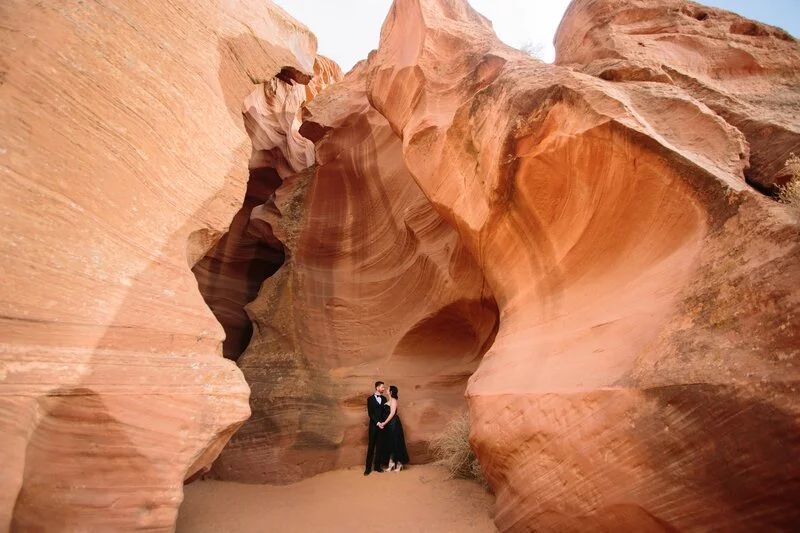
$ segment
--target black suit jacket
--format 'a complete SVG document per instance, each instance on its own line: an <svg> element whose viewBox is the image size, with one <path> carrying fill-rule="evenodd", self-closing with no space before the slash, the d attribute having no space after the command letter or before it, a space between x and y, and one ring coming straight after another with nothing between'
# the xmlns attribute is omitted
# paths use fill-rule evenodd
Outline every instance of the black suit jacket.
<svg viewBox="0 0 800 533"><path fill-rule="evenodd" d="M386 402L386 397L381 396L382 400L381 404L378 403L374 395L370 395L367 400L367 411L371 422L371 426L375 426L379 422L383 421L383 406Z"/></svg>

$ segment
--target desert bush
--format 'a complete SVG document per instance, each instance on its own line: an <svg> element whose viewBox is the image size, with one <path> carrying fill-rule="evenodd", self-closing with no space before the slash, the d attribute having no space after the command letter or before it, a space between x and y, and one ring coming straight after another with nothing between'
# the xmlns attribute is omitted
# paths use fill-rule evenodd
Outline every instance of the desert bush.
<svg viewBox="0 0 800 533"><path fill-rule="evenodd" d="M429 445L431 455L436 459L436 463L447 468L452 478L473 479L488 487L482 472L479 462L469 444L470 421L468 412L465 411L455 417L444 427L443 431L433 437Z"/></svg>
<svg viewBox="0 0 800 533"><path fill-rule="evenodd" d="M780 201L791 205L800 210L800 158L792 153L785 163L785 167L791 175L790 180L784 185L778 187L778 196Z"/></svg>

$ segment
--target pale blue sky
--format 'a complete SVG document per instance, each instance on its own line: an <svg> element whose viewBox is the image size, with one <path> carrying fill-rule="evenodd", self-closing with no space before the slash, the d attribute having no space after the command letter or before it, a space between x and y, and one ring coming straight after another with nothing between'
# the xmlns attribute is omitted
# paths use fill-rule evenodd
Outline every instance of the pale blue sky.
<svg viewBox="0 0 800 533"><path fill-rule="evenodd" d="M309 28L318 36L319 52L337 61L346 72L359 60L364 59L371 50L377 47L380 28L393 0L273 0ZM527 42L540 49L540 58L551 63L555 57L552 42L555 31L570 0L470 0L471 5L491 20L500 39L512 46L519 47ZM783 28L795 36L800 36L800 0L705 0L705 4L733 11L752 19Z"/></svg>

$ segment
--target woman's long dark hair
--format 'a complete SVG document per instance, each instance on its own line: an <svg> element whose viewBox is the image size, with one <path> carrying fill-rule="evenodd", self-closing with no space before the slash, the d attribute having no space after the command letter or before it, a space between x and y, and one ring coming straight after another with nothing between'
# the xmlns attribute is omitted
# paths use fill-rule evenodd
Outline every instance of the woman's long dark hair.
<svg viewBox="0 0 800 533"><path fill-rule="evenodd" d="M398 389L396 386L392 385L390 385L389 389L391 397L397 399L398 397Z"/></svg>

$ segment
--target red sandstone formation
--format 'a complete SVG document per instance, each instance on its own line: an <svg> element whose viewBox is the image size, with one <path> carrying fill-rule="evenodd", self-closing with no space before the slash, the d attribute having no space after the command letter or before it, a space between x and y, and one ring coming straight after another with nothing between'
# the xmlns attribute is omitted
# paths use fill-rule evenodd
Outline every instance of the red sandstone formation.
<svg viewBox="0 0 800 533"><path fill-rule="evenodd" d="M287 68L276 77L259 85L245 100L243 110L245 126L252 142L252 152L249 165L250 173L244 203L234 218L229 230L209 253L193 267L203 297L225 330L224 355L235 360L247 347L252 335L252 321L243 308L255 298L262 283L280 267L284 260L283 245L271 236L271 228L264 234L258 217L253 215L254 210L271 203L275 191L282 183L282 179L314 165L314 147L312 142L300 135L298 131L301 124L301 106L330 84L341 79L341 70L336 63L323 56L317 56L311 80L306 76Z"/></svg>
<svg viewBox="0 0 800 533"><path fill-rule="evenodd" d="M246 308L255 325L253 340L238 362L251 388L253 416L229 443L214 468L222 479L256 482L290 482L333 468L362 463L364 451L366 397L377 375L399 386L403 400L402 416L414 460L425 460L427 442L463 403L463 389L494 334L497 308L476 263L450 226L439 216L412 179L404 163L401 140L367 100L363 64L344 81L328 89L310 102L306 134L317 140L317 169L287 179L277 192L276 209L254 210L251 220L262 219L285 246L287 261L263 286L257 299Z"/></svg>
<svg viewBox="0 0 800 533"><path fill-rule="evenodd" d="M800 152L800 114L797 109L800 98L800 48L796 40L783 30L746 19L732 13L681 0L654 2L650 0L622 0L610 1L575 0L571 4L555 38L557 53L556 63L571 66L590 74L612 81L655 81L680 87L716 112L745 135L750 146L750 167L746 174L750 182L769 191L776 182L782 185L788 178L782 166L791 152Z"/></svg>
<svg viewBox="0 0 800 533"><path fill-rule="evenodd" d="M786 467L798 445L792 359L797 356L797 221L782 207L758 195L744 181L750 162L752 132L714 107L704 93L676 83L647 62L587 77L572 68L549 67L497 42L488 22L462 2L397 0L385 24L379 51L308 105L301 133L316 143L317 168L286 179L273 208L262 206L250 221L262 220L265 239L277 238L286 248L288 261L247 308L257 331L239 363L253 389L253 417L235 437L214 468L226 479L287 482L338 466L360 463L364 450L363 396L374 376L388 377L412 393L404 405L414 443L421 445L457 405L458 392L493 337L496 304L501 315L496 340L473 376L468 391L474 427L473 442L498 498L497 525L504 531L672 530L711 527L746 530L792 524L797 471ZM461 276L441 260L461 256ZM432 282L429 264L452 279ZM776 179L760 166L761 184ZM586 4L605 14L601 1ZM558 39L571 42L563 27Z"/></svg>
<svg viewBox="0 0 800 533"><path fill-rule="evenodd" d="M223 331L202 301L190 268L224 232L241 203L248 172L249 144L240 109L255 83L269 84L282 71L309 77L313 73L316 39L271 2L124 3L112 5L57 2L44 5L12 0L2 5L0 100L0 188L3 206L0 269L3 273L0 421L3 436L0 487L0 531L124 531L137 529L171 531L181 499L183 479L209 464L248 414L248 388L238 369L218 354Z"/></svg>
<svg viewBox="0 0 800 533"><path fill-rule="evenodd" d="M339 65L334 61L324 56L317 55L314 66L314 75L310 82L305 86L306 92L306 102L310 102L315 96L328 86L343 79L343 74Z"/></svg>
<svg viewBox="0 0 800 533"><path fill-rule="evenodd" d="M800 282L797 220L784 208L750 189L742 176L750 157L745 135L686 90L660 79L619 83L586 76L572 69L545 65L497 41L488 22L461 1L396 0L384 25L379 50L368 61L368 99L402 139L405 164L424 194L459 234L485 276L500 309L499 332L467 388L473 424L472 441L497 496L497 526L503 531L560 531L785 530L800 521L796 505L800 475L794 456L800 449L797 396L799 332L797 312ZM603 14L617 2L576 2L562 25L558 44L573 42L567 30L583 5ZM662 11L655 9L635 16L649 19ZM796 55L784 58L797 73Z"/></svg>
<svg viewBox="0 0 800 533"><path fill-rule="evenodd" d="M0 414L5 437L0 488L0 530L170 530L184 480L206 467L248 414L243 376L218 354L223 331L204 305L189 268L228 335L225 348L251 384L253 415L215 462L215 473L231 480L285 482L362 460L365 435L364 397L376 375L401 387L402 415L414 459L424 459L424 444L460 405L466 383L473 425L472 442L497 496L496 524L503 531L776 531L794 528L798 517L798 379L800 275L797 216L751 189L779 183L786 154L797 147L798 49L782 31L683 1L575 0L557 33L558 66L545 65L497 41L489 23L462 0L396 0L384 25L379 49L344 78L335 63L314 55L314 36L270 3L180 5L35 7L14 0L4 7L0 96L4 290Z"/></svg>

